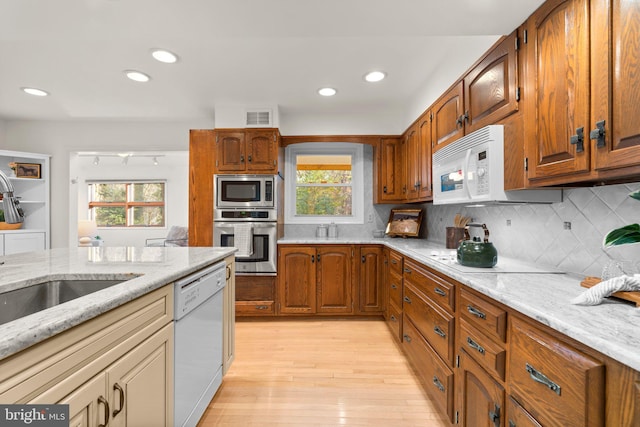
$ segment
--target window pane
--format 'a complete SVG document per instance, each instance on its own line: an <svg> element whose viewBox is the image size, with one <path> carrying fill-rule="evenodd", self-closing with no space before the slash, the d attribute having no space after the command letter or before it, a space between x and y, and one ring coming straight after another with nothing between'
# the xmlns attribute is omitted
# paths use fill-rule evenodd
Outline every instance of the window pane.
<svg viewBox="0 0 640 427"><path fill-rule="evenodd" d="M126 212L124 206L115 206L111 207L93 207L93 218L95 218L97 225L102 227L117 226L126 226Z"/></svg>
<svg viewBox="0 0 640 427"><path fill-rule="evenodd" d="M323 183L334 184L348 184L352 182L352 177L351 173L352 167L352 157L349 155L296 155L296 182L299 184L319 184Z"/></svg>
<svg viewBox="0 0 640 427"><path fill-rule="evenodd" d="M133 217L133 226L164 226L164 207L156 206L152 207L132 207Z"/></svg>
<svg viewBox="0 0 640 427"><path fill-rule="evenodd" d="M138 202L160 202L164 201L164 184L160 183L137 183L133 185L133 201Z"/></svg>
<svg viewBox="0 0 640 427"><path fill-rule="evenodd" d="M318 215L349 216L352 214L352 207L351 187L340 187L323 186L319 187L296 187L296 215Z"/></svg>
<svg viewBox="0 0 640 427"><path fill-rule="evenodd" d="M94 186L93 197L92 201L101 202L126 202L126 184L121 183L115 184L111 183L105 184L91 184Z"/></svg>

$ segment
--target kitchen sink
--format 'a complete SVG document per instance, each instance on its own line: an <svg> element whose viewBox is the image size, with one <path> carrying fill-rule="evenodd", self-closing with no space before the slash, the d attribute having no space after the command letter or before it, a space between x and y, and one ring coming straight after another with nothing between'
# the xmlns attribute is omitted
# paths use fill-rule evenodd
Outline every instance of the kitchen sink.
<svg viewBox="0 0 640 427"><path fill-rule="evenodd" d="M0 325L69 301L115 285L130 279L113 280L95 279L84 279L82 280L52 280L32 285L27 287L6 292L0 294Z"/></svg>

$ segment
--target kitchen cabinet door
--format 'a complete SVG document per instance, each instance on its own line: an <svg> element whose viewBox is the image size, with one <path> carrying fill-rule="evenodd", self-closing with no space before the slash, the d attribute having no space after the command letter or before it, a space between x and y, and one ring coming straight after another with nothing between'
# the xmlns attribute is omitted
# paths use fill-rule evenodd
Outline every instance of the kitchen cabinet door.
<svg viewBox="0 0 640 427"><path fill-rule="evenodd" d="M419 199L420 181L420 169L421 165L420 148L420 142L418 130L418 125L414 123L407 131L405 135L406 157L406 201L416 201Z"/></svg>
<svg viewBox="0 0 640 427"><path fill-rule="evenodd" d="M111 416L106 398L106 374L103 373L93 378L84 384L57 403L69 405L69 426L80 427L89 427L103 425L108 425L108 421ZM41 403L46 405L46 402Z"/></svg>
<svg viewBox="0 0 640 427"><path fill-rule="evenodd" d="M216 131L215 169L216 173L239 173L246 171L246 158L245 135L244 131Z"/></svg>
<svg viewBox="0 0 640 427"><path fill-rule="evenodd" d="M278 250L278 274L277 278L278 284L279 313L286 314L311 314L316 313L316 248L312 246L281 246Z"/></svg>
<svg viewBox="0 0 640 427"><path fill-rule="evenodd" d="M403 162L405 158L404 148L406 144L399 138L382 138L380 142L380 154L378 158L379 169L378 178L378 191L376 191L380 203L396 202L400 200L404 197L402 191L405 184Z"/></svg>
<svg viewBox="0 0 640 427"><path fill-rule="evenodd" d="M486 427L502 427L506 426L504 419L505 405L505 392L501 385L492 378L474 361L462 350L459 356L460 360L459 375L459 389L462 400L460 407L460 422L463 426Z"/></svg>
<svg viewBox="0 0 640 427"><path fill-rule="evenodd" d="M174 392L173 385L173 325L169 324L112 365L107 371L111 419L108 426L117 427L151 425L160 427L173 425L173 408L172 401Z"/></svg>
<svg viewBox="0 0 640 427"><path fill-rule="evenodd" d="M276 130L253 130L245 132L247 158L246 159L246 171L250 173L273 174L277 174L277 157L278 149L277 145L278 141Z"/></svg>
<svg viewBox="0 0 640 427"><path fill-rule="evenodd" d="M517 92L518 88L518 66L516 46L517 38L517 31L514 31L497 45L476 65L464 76L465 116L465 133L470 133L485 126L495 123L518 110Z"/></svg>
<svg viewBox="0 0 640 427"><path fill-rule="evenodd" d="M638 71L640 64L640 47L638 43L640 28L640 2L619 0L591 0L591 41L592 45L591 62L592 72L591 76L592 106L590 129L586 134L594 138L591 144L595 160L594 167L602 177L623 177L640 174L640 95L640 75ZM599 127L603 129L604 133L600 138Z"/></svg>
<svg viewBox="0 0 640 427"><path fill-rule="evenodd" d="M348 314L353 312L353 248L350 246L330 246L320 245L316 248L317 260L317 313L335 313Z"/></svg>
<svg viewBox="0 0 640 427"><path fill-rule="evenodd" d="M434 152L465 135L465 124L463 112L464 107L463 92L464 88L463 81L460 81L437 100L432 107L433 117L432 131L433 149Z"/></svg>
<svg viewBox="0 0 640 427"><path fill-rule="evenodd" d="M215 148L215 130L190 130L189 139L189 225L189 246L213 246L213 222L214 192L212 175L214 174Z"/></svg>
<svg viewBox="0 0 640 427"><path fill-rule="evenodd" d="M588 0L548 0L527 21L526 93L527 105L525 116L525 154L528 165L528 178L533 185L550 184L588 178L590 173L589 114L589 41ZM555 177L563 177L554 181Z"/></svg>
<svg viewBox="0 0 640 427"><path fill-rule="evenodd" d="M358 280L358 309L360 313L382 313L384 309L383 298L383 289L382 285L383 279L383 259L382 248L379 246L360 246L359 251L360 258Z"/></svg>
<svg viewBox="0 0 640 427"><path fill-rule="evenodd" d="M431 111L427 111L419 118L418 122L419 155L420 167L419 165L418 179L419 185L418 190L419 192L418 197L419 201L427 201L432 200L432 119L432 115Z"/></svg>

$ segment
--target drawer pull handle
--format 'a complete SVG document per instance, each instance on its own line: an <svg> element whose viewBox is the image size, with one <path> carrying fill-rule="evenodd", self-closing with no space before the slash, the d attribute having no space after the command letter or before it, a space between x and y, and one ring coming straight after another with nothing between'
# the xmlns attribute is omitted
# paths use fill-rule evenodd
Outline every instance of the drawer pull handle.
<svg viewBox="0 0 640 427"><path fill-rule="evenodd" d="M99 396L97 400L98 404L100 404L104 405L105 409L104 416L104 424L99 424L98 427L106 427L108 424L110 416L110 411L108 402L103 396Z"/></svg>
<svg viewBox="0 0 640 427"><path fill-rule="evenodd" d="M394 259L392 259L391 262L393 264L397 264L397 261Z"/></svg>
<svg viewBox="0 0 640 427"><path fill-rule="evenodd" d="M445 338L446 337L446 333L438 326L435 326L434 328L434 332L441 337Z"/></svg>
<svg viewBox="0 0 640 427"><path fill-rule="evenodd" d="M119 392L120 408L118 409L114 409L112 415L115 418L123 409L125 402L124 390L123 389L118 383L114 383L113 390Z"/></svg>
<svg viewBox="0 0 640 427"><path fill-rule="evenodd" d="M547 386L550 390L554 391L557 395L561 395L561 387L557 384L552 381L547 377L543 374L535 369L530 364L526 363L526 369L530 376L533 380Z"/></svg>
<svg viewBox="0 0 640 427"><path fill-rule="evenodd" d="M397 320L395 316L393 315L391 315L390 318L391 321L396 322L397 322Z"/></svg>
<svg viewBox="0 0 640 427"><path fill-rule="evenodd" d="M438 287L435 287L434 292L438 295L443 296L443 297L447 295L445 291L444 291Z"/></svg>
<svg viewBox="0 0 640 427"><path fill-rule="evenodd" d="M410 269L406 268L404 268L404 272L409 274L413 273L412 272Z"/></svg>
<svg viewBox="0 0 640 427"><path fill-rule="evenodd" d="M434 376L433 379L433 383L441 392L445 392L445 388L444 386L437 377L438 376Z"/></svg>
<svg viewBox="0 0 640 427"><path fill-rule="evenodd" d="M257 305L255 308L258 310L265 310L269 308L267 305Z"/></svg>
<svg viewBox="0 0 640 427"><path fill-rule="evenodd" d="M480 354L484 355L485 353L485 349L474 341L474 340L469 337L467 337L467 345L475 350L477 350Z"/></svg>
<svg viewBox="0 0 640 427"><path fill-rule="evenodd" d="M474 307L470 305L468 305L467 308L468 312L473 315L479 318L480 319L486 319L486 314L482 312Z"/></svg>
<svg viewBox="0 0 640 427"><path fill-rule="evenodd" d="M406 342L410 343L411 341L411 337L409 335L405 334L404 333L403 337Z"/></svg>
<svg viewBox="0 0 640 427"><path fill-rule="evenodd" d="M411 304L412 301L411 300L409 297L406 296L402 299L406 302L410 304Z"/></svg>
<svg viewBox="0 0 640 427"><path fill-rule="evenodd" d="M392 289L397 289L397 286L396 285L392 283L391 286Z"/></svg>

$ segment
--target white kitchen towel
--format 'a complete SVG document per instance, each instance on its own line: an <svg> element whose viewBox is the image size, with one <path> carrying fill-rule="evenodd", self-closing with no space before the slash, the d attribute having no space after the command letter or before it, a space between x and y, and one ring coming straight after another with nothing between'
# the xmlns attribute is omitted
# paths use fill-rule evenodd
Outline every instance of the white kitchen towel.
<svg viewBox="0 0 640 427"><path fill-rule="evenodd" d="M238 250L235 255L237 257L250 257L253 253L253 229L252 224L248 223L239 223L234 225L234 245Z"/></svg>
<svg viewBox="0 0 640 427"><path fill-rule="evenodd" d="M616 292L623 291L640 291L640 275L637 274L633 276L619 276L599 283L572 300L571 301L572 304L581 305L597 305L603 302L605 298Z"/></svg>

